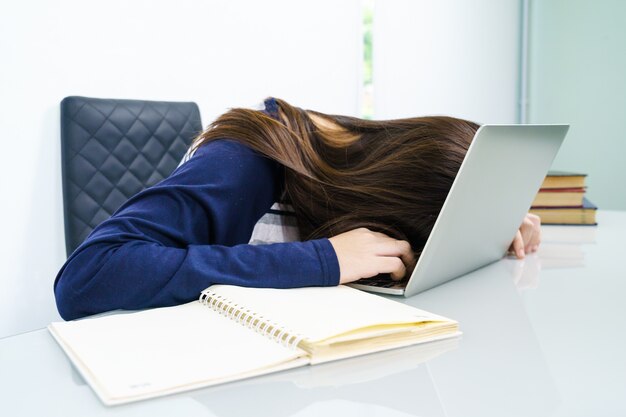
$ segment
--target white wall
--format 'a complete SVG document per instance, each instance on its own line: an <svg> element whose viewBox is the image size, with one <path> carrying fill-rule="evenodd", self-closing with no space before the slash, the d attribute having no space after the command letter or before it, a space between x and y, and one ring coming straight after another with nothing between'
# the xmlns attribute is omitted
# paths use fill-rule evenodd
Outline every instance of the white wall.
<svg viewBox="0 0 626 417"><path fill-rule="evenodd" d="M361 15L358 1L317 0L313 1L266 0L261 2L240 0L220 1L184 0L83 2L79 0L33 1L0 3L0 173L2 199L0 226L3 235L0 246L0 337L41 327L58 318L52 292L53 281L65 258L62 216L62 194L60 172L59 101L68 94L98 97L197 101L205 125L228 107L254 105L269 95L284 98L299 106L335 113L357 115L361 42L360 33Z"/></svg>
<svg viewBox="0 0 626 417"><path fill-rule="evenodd" d="M0 2L0 176L2 197L0 224L4 237L0 243L0 337L41 327L58 318L52 292L52 282L64 259L60 166L59 101L67 95L164 100L193 100L199 104L205 125L228 107L254 105L267 95L285 98L294 104L332 113L358 115L362 61L361 0L265 0L177 0L85 2L77 0ZM375 118L385 118L431 114L448 114L489 123L510 123L516 120L519 36L519 0L387 0L375 2L374 29L374 92Z"/></svg>
<svg viewBox="0 0 626 417"><path fill-rule="evenodd" d="M373 56L374 112L375 118L390 118L440 114L466 118L481 123L517 123L519 63L520 17L520 0L385 0L375 2L373 25Z"/></svg>

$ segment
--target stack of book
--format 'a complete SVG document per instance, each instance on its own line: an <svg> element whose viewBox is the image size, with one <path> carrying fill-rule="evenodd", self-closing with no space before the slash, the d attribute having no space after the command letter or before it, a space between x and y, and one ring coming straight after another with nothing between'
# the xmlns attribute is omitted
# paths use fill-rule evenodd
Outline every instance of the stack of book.
<svg viewBox="0 0 626 417"><path fill-rule="evenodd" d="M596 225L596 213L597 207L590 202L585 196L586 188L585 184L586 174L574 173L572 172L550 171L546 177L532 205L530 212L541 217L542 224L592 225Z"/></svg>

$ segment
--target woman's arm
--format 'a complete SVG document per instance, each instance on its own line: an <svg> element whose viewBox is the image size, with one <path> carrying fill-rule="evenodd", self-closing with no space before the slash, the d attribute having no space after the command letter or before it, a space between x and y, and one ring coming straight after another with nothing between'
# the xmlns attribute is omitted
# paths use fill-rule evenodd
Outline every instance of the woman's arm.
<svg viewBox="0 0 626 417"><path fill-rule="evenodd" d="M97 227L87 239L69 258L55 280L55 294L59 311L66 320L114 309L137 309L178 304L195 299L204 288L216 283L258 287L275 287L280 288L323 285L336 285L339 281L339 265L331 243L326 238L312 241L253 246L247 244L255 224L276 200L282 179L281 168L278 164L233 141L224 140L212 142L200 148L191 160L184 164L165 180L133 197L110 218Z"/></svg>

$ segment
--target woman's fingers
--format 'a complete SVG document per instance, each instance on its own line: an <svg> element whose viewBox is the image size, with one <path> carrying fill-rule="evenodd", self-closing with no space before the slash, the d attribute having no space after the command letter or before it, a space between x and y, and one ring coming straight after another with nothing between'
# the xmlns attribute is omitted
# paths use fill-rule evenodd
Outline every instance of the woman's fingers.
<svg viewBox="0 0 626 417"><path fill-rule="evenodd" d="M380 273L389 273L393 281L397 281L401 280L406 274L406 266L400 258L396 257L380 257L381 266L380 269Z"/></svg>
<svg viewBox="0 0 626 417"><path fill-rule="evenodd" d="M401 240L397 240L386 236L386 239L382 240L377 254L383 256L391 256L400 258L406 267L412 267L415 262L415 256L410 244L406 241Z"/></svg>
<svg viewBox="0 0 626 417"><path fill-rule="evenodd" d="M394 280L401 280L406 274L408 269L412 268L415 262L415 257L409 242L394 239L382 233L374 232L364 228L359 228L334 236L329 239L336 253L340 269L340 283L352 282L357 279L371 277L381 273L389 273Z"/></svg>
<svg viewBox="0 0 626 417"><path fill-rule="evenodd" d="M528 253L536 251L539 245L541 236L540 221L539 217L531 214L527 214L520 228L522 235L524 243L525 252Z"/></svg>
<svg viewBox="0 0 626 417"><path fill-rule="evenodd" d="M414 252L409 242L405 241L397 241L397 245L399 246L400 253L400 257L402 261L407 268L411 268L415 266L416 261Z"/></svg>
<svg viewBox="0 0 626 417"><path fill-rule="evenodd" d="M525 257L524 242L522 235L521 230L518 230L511 246L513 251L518 259L522 259Z"/></svg>
<svg viewBox="0 0 626 417"><path fill-rule="evenodd" d="M527 253L536 252L541 241L541 222L539 216L528 213L524 219L511 245L510 250L513 250L517 258L522 259Z"/></svg>
<svg viewBox="0 0 626 417"><path fill-rule="evenodd" d="M530 252L530 242L532 241L533 233L534 232L532 222L526 217L521 225L520 230L522 236L524 247L525 252Z"/></svg>
<svg viewBox="0 0 626 417"><path fill-rule="evenodd" d="M415 255L409 241L395 239L383 233L369 230L365 228L357 229L358 230L363 230L364 232L369 233L378 245L377 254L383 256L396 256L401 258L406 267L410 267L415 264Z"/></svg>
<svg viewBox="0 0 626 417"><path fill-rule="evenodd" d="M532 225L533 229L533 234L528 246L529 246L531 252L535 252L538 248L541 241L541 221L539 216L532 214L528 214L527 217L530 221Z"/></svg>

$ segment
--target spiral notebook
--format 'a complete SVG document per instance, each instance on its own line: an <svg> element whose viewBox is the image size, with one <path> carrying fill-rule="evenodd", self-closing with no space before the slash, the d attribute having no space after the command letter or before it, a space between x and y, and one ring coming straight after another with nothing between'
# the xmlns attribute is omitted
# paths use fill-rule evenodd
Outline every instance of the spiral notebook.
<svg viewBox="0 0 626 417"><path fill-rule="evenodd" d="M198 300L184 305L111 315L68 322L54 322L47 328L97 395L107 405L120 404L314 364L460 335L457 322L407 305L344 286L289 289L264 289L214 285L203 291Z"/></svg>

